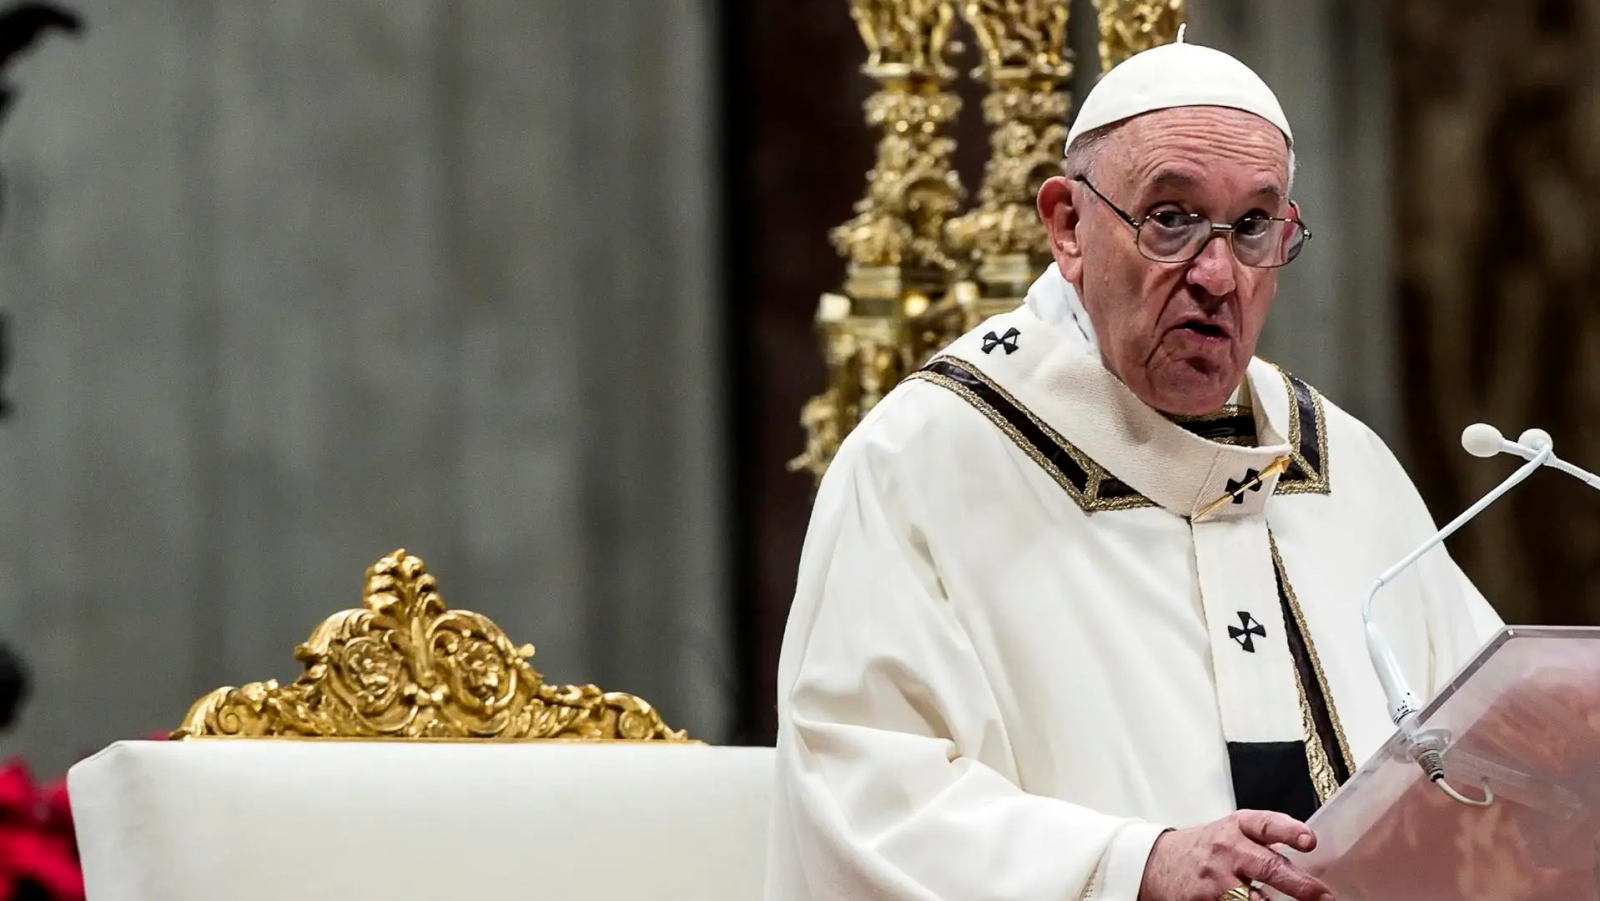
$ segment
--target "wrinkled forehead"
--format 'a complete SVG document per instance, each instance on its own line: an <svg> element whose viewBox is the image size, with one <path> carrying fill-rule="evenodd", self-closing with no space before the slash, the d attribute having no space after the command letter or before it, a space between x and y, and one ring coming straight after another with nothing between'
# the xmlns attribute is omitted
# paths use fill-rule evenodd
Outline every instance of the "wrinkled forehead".
<svg viewBox="0 0 1600 901"><path fill-rule="evenodd" d="M1119 124L1108 137L1107 153L1101 156L1108 176L1121 182L1124 189L1136 190L1154 186L1185 187L1209 186L1254 194L1268 193L1287 197L1290 173L1290 152L1286 136L1273 124L1250 113L1226 107L1198 106L1169 108L1144 114Z"/></svg>

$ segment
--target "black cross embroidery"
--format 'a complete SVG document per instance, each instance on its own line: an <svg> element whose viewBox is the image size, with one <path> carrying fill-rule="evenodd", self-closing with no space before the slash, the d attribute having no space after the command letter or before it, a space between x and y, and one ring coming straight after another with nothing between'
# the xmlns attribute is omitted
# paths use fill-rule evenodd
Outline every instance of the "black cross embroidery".
<svg viewBox="0 0 1600 901"><path fill-rule="evenodd" d="M1020 332L1014 327L1007 330L1004 335L998 336L992 331L986 334L983 339L982 351L986 354L991 354L996 347L1002 347L1008 356L1019 349L1018 340Z"/></svg>
<svg viewBox="0 0 1600 901"><path fill-rule="evenodd" d="M1231 626L1227 628L1230 639L1235 640L1245 652L1255 653L1254 637L1260 637L1265 638L1266 632L1263 626L1254 620L1249 612L1238 612L1242 628Z"/></svg>
<svg viewBox="0 0 1600 901"><path fill-rule="evenodd" d="M1242 505L1245 499L1244 494L1245 486L1249 485L1248 490L1252 492L1259 492L1262 487L1259 471L1252 469L1248 469L1243 479L1236 481L1228 478L1226 485L1226 491L1233 495L1232 504Z"/></svg>

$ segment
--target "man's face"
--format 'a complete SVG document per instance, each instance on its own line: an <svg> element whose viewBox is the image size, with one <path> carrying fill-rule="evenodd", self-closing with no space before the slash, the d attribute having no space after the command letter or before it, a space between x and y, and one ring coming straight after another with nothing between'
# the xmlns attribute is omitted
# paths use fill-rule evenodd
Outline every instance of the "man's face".
<svg viewBox="0 0 1600 901"><path fill-rule="evenodd" d="M1214 236L1197 258L1185 263L1154 263L1139 252L1134 230L1082 183L1056 177L1041 189L1039 204L1061 272L1078 291L1092 320L1106 365L1145 403L1170 414L1197 415L1220 409L1243 380L1277 289L1276 270L1241 265L1223 235ZM1245 112L1219 107L1187 107L1149 113L1122 124L1101 145L1088 178L1104 196L1136 220L1166 210L1203 215L1218 224L1232 224L1249 215L1293 216L1287 193L1288 157L1284 135L1266 121Z"/></svg>

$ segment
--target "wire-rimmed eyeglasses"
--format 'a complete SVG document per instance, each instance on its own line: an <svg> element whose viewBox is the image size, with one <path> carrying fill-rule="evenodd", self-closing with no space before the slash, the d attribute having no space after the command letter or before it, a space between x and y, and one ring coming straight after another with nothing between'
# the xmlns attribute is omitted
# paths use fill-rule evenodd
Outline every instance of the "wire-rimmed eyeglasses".
<svg viewBox="0 0 1600 901"><path fill-rule="evenodd" d="M1157 263L1185 263L1197 258L1216 234L1224 234L1238 262L1256 268L1279 268L1294 260L1313 235L1298 219L1248 215L1232 224L1217 224L1203 216L1172 209L1160 210L1138 219L1123 211L1083 176L1074 179L1082 183L1125 223L1135 230L1136 245L1143 256Z"/></svg>

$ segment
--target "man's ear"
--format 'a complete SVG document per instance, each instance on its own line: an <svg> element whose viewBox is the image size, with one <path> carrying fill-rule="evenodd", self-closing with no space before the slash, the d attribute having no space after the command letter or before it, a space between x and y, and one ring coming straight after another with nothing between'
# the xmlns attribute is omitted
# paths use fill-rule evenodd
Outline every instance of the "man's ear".
<svg viewBox="0 0 1600 901"><path fill-rule="evenodd" d="M1082 272L1082 247L1077 234L1080 214L1074 199L1073 183L1065 177L1057 176L1049 179L1042 185L1037 200L1039 214L1048 234L1052 254L1064 278L1070 283L1078 286Z"/></svg>

